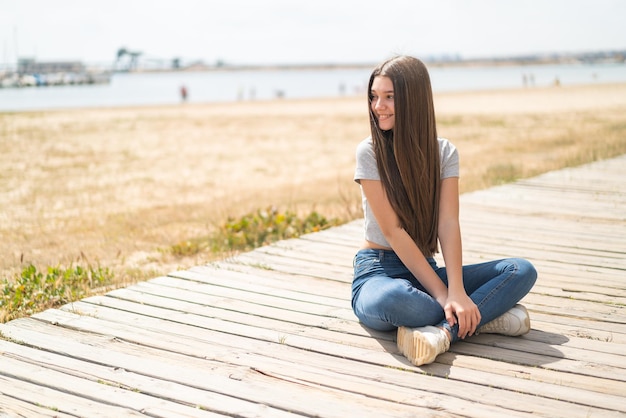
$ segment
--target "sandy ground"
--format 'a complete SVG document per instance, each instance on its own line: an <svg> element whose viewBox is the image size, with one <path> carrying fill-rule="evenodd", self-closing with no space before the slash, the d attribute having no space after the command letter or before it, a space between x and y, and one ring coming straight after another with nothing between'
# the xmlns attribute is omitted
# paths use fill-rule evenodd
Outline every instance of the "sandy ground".
<svg viewBox="0 0 626 418"><path fill-rule="evenodd" d="M329 218L338 217L346 220L361 216L358 187L352 182L355 145L368 134L367 105L361 97L326 100L286 100L197 105L10 113L0 114L0 277L9 276L31 262L42 268L81 260L112 267L130 277L150 276L209 261L210 253L179 259L168 253L171 245L205 235L229 216L235 217L269 206L305 212L316 210ZM436 99L440 135L450 138L460 149L462 160L463 192L488 186L484 179L495 172L517 177L626 152L626 85L597 85L589 86L439 94ZM596 151L599 141L605 151Z"/></svg>

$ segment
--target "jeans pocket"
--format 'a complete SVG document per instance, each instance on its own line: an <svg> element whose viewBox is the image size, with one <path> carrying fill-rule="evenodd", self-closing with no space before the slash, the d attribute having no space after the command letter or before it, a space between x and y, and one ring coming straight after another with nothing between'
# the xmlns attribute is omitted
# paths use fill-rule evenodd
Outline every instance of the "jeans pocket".
<svg viewBox="0 0 626 418"><path fill-rule="evenodd" d="M360 257L357 255L354 259L353 264L354 270L354 274L355 278L366 273L374 267L378 261L377 257Z"/></svg>

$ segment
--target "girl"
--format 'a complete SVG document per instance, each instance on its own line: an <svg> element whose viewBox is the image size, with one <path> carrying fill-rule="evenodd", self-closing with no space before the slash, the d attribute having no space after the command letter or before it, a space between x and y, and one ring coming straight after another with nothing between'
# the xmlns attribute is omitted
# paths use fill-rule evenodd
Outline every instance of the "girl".
<svg viewBox="0 0 626 418"><path fill-rule="evenodd" d="M531 329L527 310L517 303L530 291L537 277L536 269L524 259L507 259L472 265L463 266L459 214L459 160L457 150L448 140L437 137L432 91L427 69L421 61L413 57L399 56L382 63L371 74L368 88L371 136L358 144L355 180L361 187L365 224L365 240L354 260L354 278L352 286L352 308L363 325L383 332L397 329L398 349L415 365L430 364L454 342L480 332L489 332L515 336L527 333ZM438 267L433 257L440 246L446 267Z"/></svg>

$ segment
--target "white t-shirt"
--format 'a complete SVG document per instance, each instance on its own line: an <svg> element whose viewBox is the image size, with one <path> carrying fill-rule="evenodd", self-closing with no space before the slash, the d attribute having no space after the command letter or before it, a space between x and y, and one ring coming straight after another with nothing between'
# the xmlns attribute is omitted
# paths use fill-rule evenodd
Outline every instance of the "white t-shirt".
<svg viewBox="0 0 626 418"><path fill-rule="evenodd" d="M376 162L372 138L368 137L357 145L356 154L356 166L354 180L360 184L360 180L381 180ZM452 177L459 177L459 159L458 152L455 146L445 138L438 138L441 162L440 167L441 179ZM361 191L365 225L365 239L381 246L390 247L381 230L379 225L372 212L366 197L362 190Z"/></svg>

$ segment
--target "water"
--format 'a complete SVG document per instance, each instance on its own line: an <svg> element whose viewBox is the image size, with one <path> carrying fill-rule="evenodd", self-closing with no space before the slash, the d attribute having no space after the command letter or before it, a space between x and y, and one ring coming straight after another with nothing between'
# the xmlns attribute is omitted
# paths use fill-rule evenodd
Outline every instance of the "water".
<svg viewBox="0 0 626 418"><path fill-rule="evenodd" d="M15 88L0 89L0 111L16 111L73 108L176 104L180 102L180 86L185 85L189 92L188 101L192 103L229 102L240 100L265 100L279 97L292 98L302 98L337 97L341 95L364 94L371 69L329 69L325 70L277 70L243 71L179 72L160 73L114 74L110 84L98 85ZM434 92L465 91L510 88L523 88L523 78L526 74L528 86L551 86L557 78L562 85L597 83L626 82L626 64L579 64L573 65L496 66L472 67L430 67L430 73Z"/></svg>

